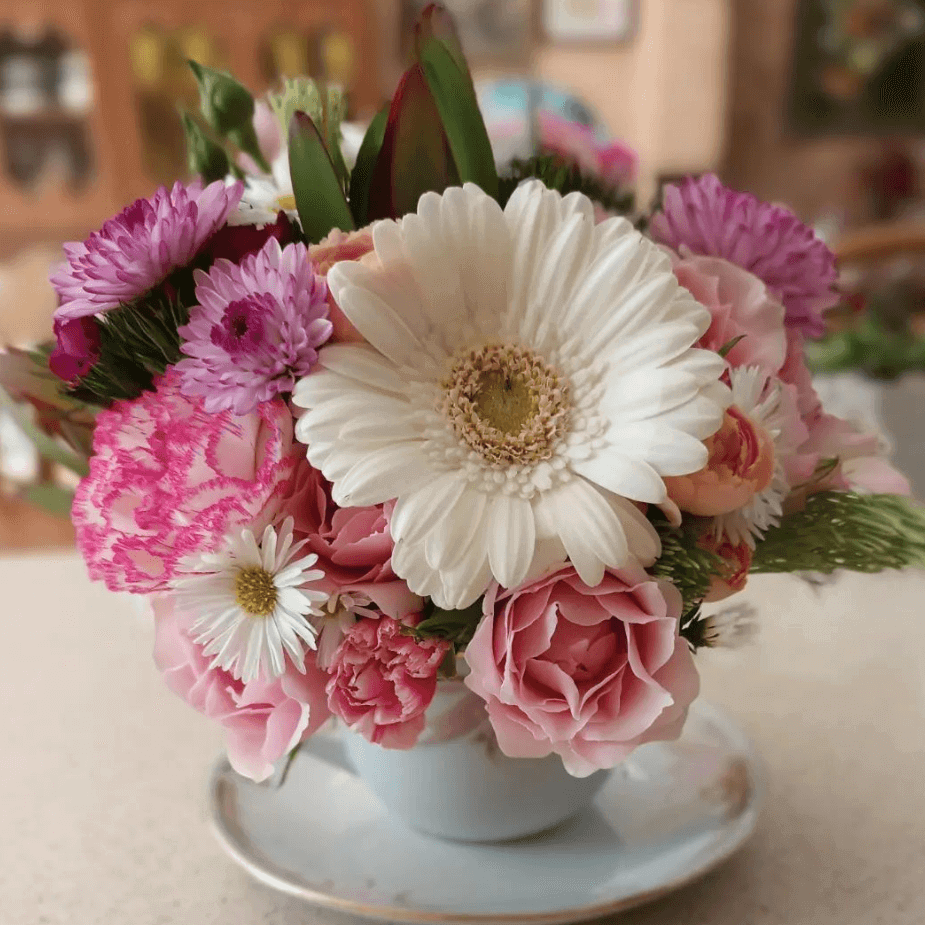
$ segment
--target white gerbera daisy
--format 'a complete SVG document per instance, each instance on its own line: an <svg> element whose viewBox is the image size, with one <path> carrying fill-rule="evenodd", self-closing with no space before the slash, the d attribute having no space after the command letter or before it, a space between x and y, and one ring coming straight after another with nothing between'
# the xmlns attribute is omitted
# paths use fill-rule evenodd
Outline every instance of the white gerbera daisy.
<svg viewBox="0 0 925 925"><path fill-rule="evenodd" d="M708 312L675 280L669 256L620 218L595 225L593 202L578 193L563 197L535 181L520 186L504 210L474 184L422 196L417 213L375 225L373 233L378 265L340 263L327 278L336 303L370 344L323 347L317 370L297 384L293 402L304 410L296 428L311 461L333 484L333 499L342 506L367 505L398 499L389 525L395 544L391 565L416 593L432 597L440 607L464 607L476 600L493 578L507 588L568 557L589 586L599 583L606 567L624 567L632 558L650 564L660 551L657 534L634 502L662 503L667 499L663 476L693 473L707 462L703 440L719 428L729 393L719 380L724 364L717 354L691 348L711 322Z"/></svg>
<svg viewBox="0 0 925 925"><path fill-rule="evenodd" d="M317 555L296 558L304 543L293 543L292 519L288 517L278 532L271 526L266 527L259 545L251 529L228 535L224 549L188 559L181 577L174 582L177 599L183 610L195 616L191 629L195 641L204 646L203 654L214 657L211 665L220 667L246 683L259 677L268 680L284 673L286 652L298 670L304 672L305 648L316 648L317 631L307 617L321 615L320 605L328 599L327 593L312 588L311 584L324 577L322 570L310 568L317 562Z"/></svg>
<svg viewBox="0 0 925 925"><path fill-rule="evenodd" d="M782 460L787 451L785 417L782 405L782 390L780 381L769 377L767 373L756 366L735 368L730 371L732 403L752 421L766 432L774 447L774 467L771 480L763 490L756 493L746 505L730 513L716 516L713 529L717 537L725 536L733 543L746 543L753 549L757 538L761 538L769 527L778 525L783 512L783 503L790 491L790 487Z"/></svg>

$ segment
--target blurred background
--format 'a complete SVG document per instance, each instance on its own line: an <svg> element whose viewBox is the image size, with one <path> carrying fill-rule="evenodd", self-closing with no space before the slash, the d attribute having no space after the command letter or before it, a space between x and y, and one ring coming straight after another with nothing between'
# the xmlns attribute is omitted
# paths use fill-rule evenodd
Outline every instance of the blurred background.
<svg viewBox="0 0 925 925"><path fill-rule="evenodd" d="M634 181L638 206L648 206L664 181L712 170L728 184L789 205L841 255L846 304L832 315L829 335L812 349L821 388L833 408L883 431L922 494L922 438L925 434L925 62L925 0L448 0L467 48L499 160L524 153L533 140L531 112L538 107L591 130L601 142L618 139L637 152ZM129 201L185 174L184 144L176 103L196 106L196 86L184 61L189 58L230 71L257 93L288 77L306 73L348 87L351 119L361 125L389 98L406 62L409 32L422 0L198 0L0 0L0 342L26 348L50 336L54 297L45 279L65 240L81 239ZM68 520L30 506L28 487L49 477L48 464L38 462L12 413L0 415L0 548L71 543Z"/></svg>

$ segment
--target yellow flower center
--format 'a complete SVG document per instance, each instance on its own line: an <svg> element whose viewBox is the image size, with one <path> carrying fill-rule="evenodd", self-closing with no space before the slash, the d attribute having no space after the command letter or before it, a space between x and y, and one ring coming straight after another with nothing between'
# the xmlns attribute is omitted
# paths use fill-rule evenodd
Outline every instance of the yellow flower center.
<svg viewBox="0 0 925 925"><path fill-rule="evenodd" d="M535 463L551 457L557 444L567 430L569 419L568 385L557 371L527 348L491 345L466 353L457 360L445 382L441 408L451 422L459 438L491 465L496 467Z"/></svg>
<svg viewBox="0 0 925 925"><path fill-rule="evenodd" d="M266 616L273 612L277 599L277 591L272 574L257 566L252 566L239 570L235 583L236 600L243 610L252 616L259 617Z"/></svg>
<svg viewBox="0 0 925 925"><path fill-rule="evenodd" d="M285 194L278 196L276 202L277 208L286 211L294 211L297 207L295 197L293 194Z"/></svg>

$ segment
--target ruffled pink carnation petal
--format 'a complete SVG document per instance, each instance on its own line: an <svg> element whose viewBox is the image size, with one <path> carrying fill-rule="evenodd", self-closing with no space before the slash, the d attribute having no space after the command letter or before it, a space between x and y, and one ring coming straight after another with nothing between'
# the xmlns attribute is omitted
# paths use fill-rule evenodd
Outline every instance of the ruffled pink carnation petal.
<svg viewBox="0 0 925 925"><path fill-rule="evenodd" d="M405 581L396 576L391 565L393 546L389 526L392 504L365 507L339 508L331 497L331 484L303 458L296 469L291 493L281 504L287 515L294 518L294 537L307 541L306 552L318 555L317 567L326 573L318 586L332 594L346 594L367 599L388 616L397 619L421 610L423 600L411 592Z"/></svg>
<svg viewBox="0 0 925 925"><path fill-rule="evenodd" d="M230 410L243 415L279 394L291 391L296 381L310 372L318 359L318 348L330 338L333 329L328 317L327 286L323 278L314 272L304 243L283 246L273 237L255 254L248 255L237 265L227 260L217 260L208 273L195 272L197 306L192 307L189 323L179 329L185 358L176 365L185 395L202 398L209 413Z"/></svg>
<svg viewBox="0 0 925 925"><path fill-rule="evenodd" d="M145 392L133 401L118 401L98 415L89 475L79 484L71 511L79 545L92 579L104 581L110 590L149 593L165 589L185 555L214 550L231 527L248 526L260 530L288 489L295 462L292 450L292 416L282 401L265 402L247 416L205 413L201 401L181 395L178 375L172 371L159 380L155 392Z"/></svg>
<svg viewBox="0 0 925 925"><path fill-rule="evenodd" d="M84 242L64 244L66 262L50 277L61 303L55 318L68 319L105 312L137 298L166 279L173 270L187 265L198 253L209 238L224 225L228 216L241 198L243 187L240 183L230 185L217 181L203 188L200 181L185 185L177 181L171 190L161 186L152 197L139 199L107 222Z"/></svg>
<svg viewBox="0 0 925 925"><path fill-rule="evenodd" d="M810 228L784 207L761 202L752 195L728 189L712 174L665 187L662 210L651 217L650 231L655 239L682 252L721 257L749 271L763 280L785 307L787 325L809 336L818 336L824 333L823 311L838 303L839 297L834 290L837 279L835 256Z"/></svg>
<svg viewBox="0 0 925 925"><path fill-rule="evenodd" d="M571 774L584 777L599 769L613 767L644 742L675 738L680 733L689 707L700 687L688 644L679 636L680 596L673 586L652 580L640 567L608 572L597 587L585 586L571 566L513 591L493 585L484 598L484 616L464 654L471 670L464 683L484 700L502 752L512 757L537 757L558 753Z"/></svg>
<svg viewBox="0 0 925 925"><path fill-rule="evenodd" d="M325 689L327 674L317 668L311 658L305 660L303 674L290 665L282 676L272 681L260 679L245 684L220 668L210 668L211 659L203 655L202 648L191 639L186 629L190 618L175 610L172 595L159 595L152 600L155 617L155 636L154 659L168 686L195 709L224 726L229 760L236 772L256 781L264 780L272 773L274 764L300 742L318 730L330 716Z"/></svg>
<svg viewBox="0 0 925 925"><path fill-rule="evenodd" d="M448 643L441 640L417 640L403 633L401 623L388 617L359 620L350 630L336 653L327 687L329 709L344 721L351 730L359 733L373 743L391 749L409 749L415 745L425 725L425 713L435 694L438 669L448 650Z"/></svg>

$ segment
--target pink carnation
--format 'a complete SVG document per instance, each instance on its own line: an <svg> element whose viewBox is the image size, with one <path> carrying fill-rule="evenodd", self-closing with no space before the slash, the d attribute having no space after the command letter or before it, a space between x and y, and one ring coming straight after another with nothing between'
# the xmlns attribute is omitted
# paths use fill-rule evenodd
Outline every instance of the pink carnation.
<svg viewBox="0 0 925 925"><path fill-rule="evenodd" d="M689 706L699 691L699 681L687 643L678 635L681 598L675 587L654 581L638 567L606 573L600 585L587 587L570 567L512 591L493 585L484 598L484 617L465 653L471 672L464 683L487 702L488 713L502 752L512 757L541 757L554 752L560 755L569 773L584 777L598 769L614 767L643 742L676 738L684 724Z"/></svg>
<svg viewBox="0 0 925 925"><path fill-rule="evenodd" d="M194 708L225 727L228 758L236 772L256 781L264 780L272 773L274 763L287 754L301 741L314 733L329 718L325 690L327 675L316 667L309 657L301 674L290 664L283 675L271 681L257 679L246 684L219 668L210 667L212 661L190 637L185 628L188 618L176 611L171 595L159 595L152 600L155 617L155 662L170 688Z"/></svg>
<svg viewBox="0 0 925 925"><path fill-rule="evenodd" d="M89 475L79 484L72 510L78 544L93 579L104 581L110 590L148 593L165 589L184 555L213 550L231 527L249 526L258 531L288 488L294 465L291 414L281 401L265 403L247 416L205 414L201 401L181 395L178 376L171 372L159 379L155 390L130 401L118 401L98 415Z"/></svg>
<svg viewBox="0 0 925 925"><path fill-rule="evenodd" d="M328 318L327 285L313 270L304 243L283 246L273 237L255 254L246 255L238 265L224 259L216 260L209 272L195 271L197 305L192 308L189 323L179 329L185 358L175 367L182 378L182 391L190 397L201 397L207 412L230 410L243 415L279 394L291 391L297 379L309 374L318 359L318 348L331 336L332 326Z"/></svg>
<svg viewBox="0 0 925 925"><path fill-rule="evenodd" d="M651 218L650 231L657 240L682 252L721 257L749 271L764 281L775 297L784 304L788 325L812 337L824 333L823 311L838 303L839 297L834 290L837 279L835 256L821 240L789 210L781 206L763 203L750 194L737 192L726 187L712 174L665 187L662 210Z"/></svg>
<svg viewBox="0 0 925 925"><path fill-rule="evenodd" d="M360 260L373 252L373 238L371 226L357 231L344 232L337 229L333 230L318 244L309 246L309 256L316 272L325 278L331 268L338 262ZM329 293L329 316L333 326L332 342L363 342L364 338L346 317Z"/></svg>
<svg viewBox="0 0 925 925"><path fill-rule="evenodd" d="M66 262L50 277L61 303L55 318L68 319L104 312L136 299L165 280L173 270L187 266L214 233L223 226L242 195L243 187L239 182L229 186L219 180L203 188L200 181L186 185L177 182L171 190L161 186L149 199L139 199L108 221L84 242L64 244Z"/></svg>
<svg viewBox="0 0 925 925"><path fill-rule="evenodd" d="M329 710L343 720L350 729L361 734L371 742L393 749L408 749L414 746L425 725L425 712L435 695L438 669L448 650L448 643L440 640L418 641L402 632L403 624L388 617L365 619L354 624L336 654L327 688Z"/></svg>
<svg viewBox="0 0 925 925"><path fill-rule="evenodd" d="M423 600L410 591L406 583L395 575L391 565L393 543L389 529L389 518L392 504L364 507L340 508L332 500L330 483L306 460L302 460L296 470L291 494L283 504L287 515L294 517L294 534L297 539L307 539L306 554L315 553L318 557L317 567L326 573L319 586L332 594L347 594L367 599L388 616L397 619L420 609Z"/></svg>

